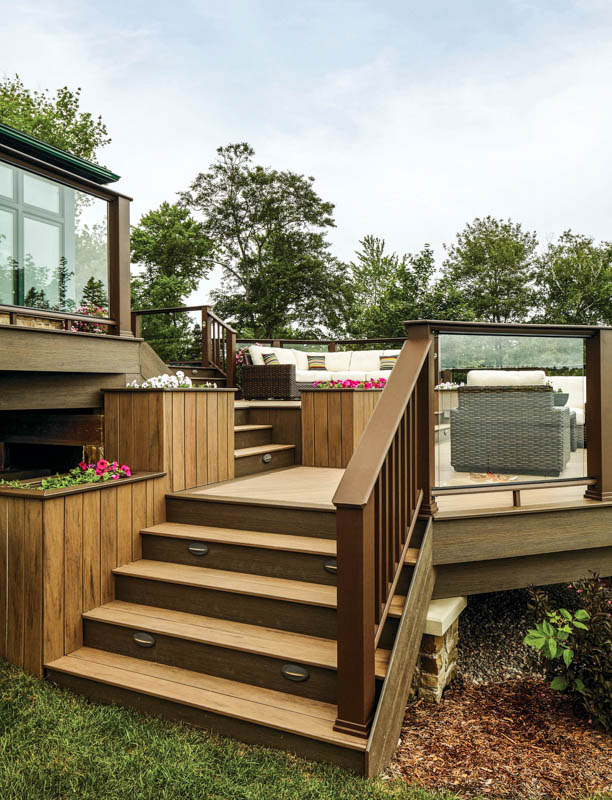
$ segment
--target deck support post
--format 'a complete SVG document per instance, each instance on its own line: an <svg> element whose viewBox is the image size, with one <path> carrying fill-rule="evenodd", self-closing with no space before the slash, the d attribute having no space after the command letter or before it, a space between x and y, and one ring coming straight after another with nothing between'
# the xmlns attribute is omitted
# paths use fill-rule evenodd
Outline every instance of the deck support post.
<svg viewBox="0 0 612 800"><path fill-rule="evenodd" d="M338 599L337 610L338 650L337 658L338 680L338 716L333 729L367 739L373 714L375 698L374 537L374 501L371 497L366 506L362 508L338 506L337 511L337 595Z"/></svg>
<svg viewBox="0 0 612 800"><path fill-rule="evenodd" d="M128 198L119 195L109 206L109 295L110 315L112 319L116 320L116 333L121 336L133 337L131 313L130 276L130 202Z"/></svg>
<svg viewBox="0 0 612 800"><path fill-rule="evenodd" d="M417 486L423 490L423 498L420 513L432 517L438 509L433 493L435 482L435 395L434 389L436 374L435 348L433 344L433 332L429 325L421 325L407 328L410 339L420 339L425 338L431 340L432 344L425 363L421 371L415 388L416 410L417 415L416 424L417 450L416 462L417 476Z"/></svg>
<svg viewBox="0 0 612 800"><path fill-rule="evenodd" d="M612 440L612 329L600 329L586 340L586 396L585 423L587 454L587 475L597 482L586 490L585 497L597 500L612 500L612 448L609 444Z"/></svg>

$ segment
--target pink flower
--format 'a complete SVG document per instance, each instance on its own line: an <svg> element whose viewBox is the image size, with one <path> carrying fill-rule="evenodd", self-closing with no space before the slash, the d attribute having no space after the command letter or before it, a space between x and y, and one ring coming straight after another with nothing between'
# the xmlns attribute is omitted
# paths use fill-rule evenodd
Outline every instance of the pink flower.
<svg viewBox="0 0 612 800"><path fill-rule="evenodd" d="M101 459L97 462L96 467L96 471L101 470L99 471L104 472L108 466L109 462L104 459Z"/></svg>
<svg viewBox="0 0 612 800"><path fill-rule="evenodd" d="M88 467L88 464L83 461L82 460L79 464L79 468L84 471L87 471Z"/></svg>
<svg viewBox="0 0 612 800"><path fill-rule="evenodd" d="M131 469L126 465L121 465L120 470L121 471L127 476L131 476Z"/></svg>
<svg viewBox="0 0 612 800"><path fill-rule="evenodd" d="M117 474L113 474L111 477L112 480L116 480L119 479L120 476Z"/></svg>

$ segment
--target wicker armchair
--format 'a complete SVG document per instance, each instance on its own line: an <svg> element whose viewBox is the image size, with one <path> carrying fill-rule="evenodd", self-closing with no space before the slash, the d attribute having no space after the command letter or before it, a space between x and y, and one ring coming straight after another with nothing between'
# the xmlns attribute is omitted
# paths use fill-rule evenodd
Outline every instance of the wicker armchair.
<svg viewBox="0 0 612 800"><path fill-rule="evenodd" d="M570 409L566 407L554 407L552 388L545 386L468 386L458 389L459 406L451 411L451 465L459 472L507 472L558 477L570 459Z"/></svg>
<svg viewBox="0 0 612 800"><path fill-rule="evenodd" d="M242 367L242 391L244 399L292 399L299 398L299 393L296 381L296 366L292 364L284 364L264 366L245 364Z"/></svg>

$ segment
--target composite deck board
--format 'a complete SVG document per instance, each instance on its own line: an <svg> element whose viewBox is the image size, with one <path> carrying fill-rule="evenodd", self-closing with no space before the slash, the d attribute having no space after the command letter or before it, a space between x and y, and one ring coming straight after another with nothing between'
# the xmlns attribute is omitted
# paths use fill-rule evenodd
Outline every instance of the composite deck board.
<svg viewBox="0 0 612 800"><path fill-rule="evenodd" d="M366 741L333 730L336 714L335 705L179 668L84 647L47 665L48 669L81 677L246 721L315 739L355 750L365 750Z"/></svg>
<svg viewBox="0 0 612 800"><path fill-rule="evenodd" d="M112 570L116 575L153 580L261 597L332 608L336 608L336 587L285 579L201 567L154 561L144 559Z"/></svg>
<svg viewBox="0 0 612 800"><path fill-rule="evenodd" d="M271 444L258 445L234 450L234 454L235 458L245 458L250 456L263 455L267 453L294 450L296 446L293 444Z"/></svg>
<svg viewBox="0 0 612 800"><path fill-rule="evenodd" d="M162 523L151 527L142 529L142 534L188 540L212 542L276 550L280 550L326 556L336 556L336 541L319 538L260 532L245 530L192 525L180 523Z"/></svg>
<svg viewBox="0 0 612 800"><path fill-rule="evenodd" d="M273 426L269 424L242 424L238 425L235 425L234 428L235 433L265 430L272 430Z"/></svg>
<svg viewBox="0 0 612 800"><path fill-rule="evenodd" d="M185 639L196 642L278 658L335 670L337 665L337 651L336 642L332 640L232 621L121 601L112 602L83 614L85 619ZM376 652L376 676L383 679L391 652L381 648Z"/></svg>

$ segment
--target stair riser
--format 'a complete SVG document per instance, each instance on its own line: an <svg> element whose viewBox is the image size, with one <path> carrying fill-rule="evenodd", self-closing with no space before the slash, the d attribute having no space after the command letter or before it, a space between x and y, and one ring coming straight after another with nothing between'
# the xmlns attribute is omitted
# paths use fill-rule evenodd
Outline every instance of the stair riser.
<svg viewBox="0 0 612 800"><path fill-rule="evenodd" d="M272 443L272 429L260 429L262 430L238 431L235 432L235 449L238 449L263 445Z"/></svg>
<svg viewBox="0 0 612 800"><path fill-rule="evenodd" d="M305 759L335 763L347 769L361 774L365 774L365 753L340 747L253 723L205 711L188 706L117 687L111 686L53 670L46 670L47 677L61 687L100 703L121 705L132 708L142 713L164 717L172 721L182 722L251 744L272 747L295 753Z"/></svg>
<svg viewBox="0 0 612 800"><path fill-rule="evenodd" d="M336 516L334 511L306 510L282 507L226 503L168 496L166 500L167 521L173 522L266 532L335 539L336 531Z"/></svg>
<svg viewBox="0 0 612 800"><path fill-rule="evenodd" d="M236 408L234 413L234 417L235 425L244 425L249 424L249 409Z"/></svg>
<svg viewBox="0 0 612 800"><path fill-rule="evenodd" d="M115 575L115 597L119 600L225 619L332 639L336 638L336 609L269 598L177 584L122 575Z"/></svg>
<svg viewBox="0 0 612 800"><path fill-rule="evenodd" d="M258 454L235 459L235 477L241 477L247 475L260 473L294 465L295 461L295 451L293 450L286 450L274 451L270 453L271 459L268 463L264 462L262 456L265 454Z"/></svg>
<svg viewBox="0 0 612 800"><path fill-rule="evenodd" d="M139 629L123 627L90 620L84 620L84 642L85 646L204 673L316 700L332 703L337 703L336 689L337 675L335 670L304 665L309 673L308 679L299 683L282 677L281 670L289 661L258 654L250 653L159 634L144 627ZM156 640L152 647L144 648L134 643L133 634L139 631L149 632Z"/></svg>
<svg viewBox="0 0 612 800"><path fill-rule="evenodd" d="M336 576L323 568L329 558L319 555L313 555L262 548L207 542L208 552L205 556L194 556L187 549L192 540L143 534L142 538L143 558L152 560L275 577L332 585L336 584Z"/></svg>

